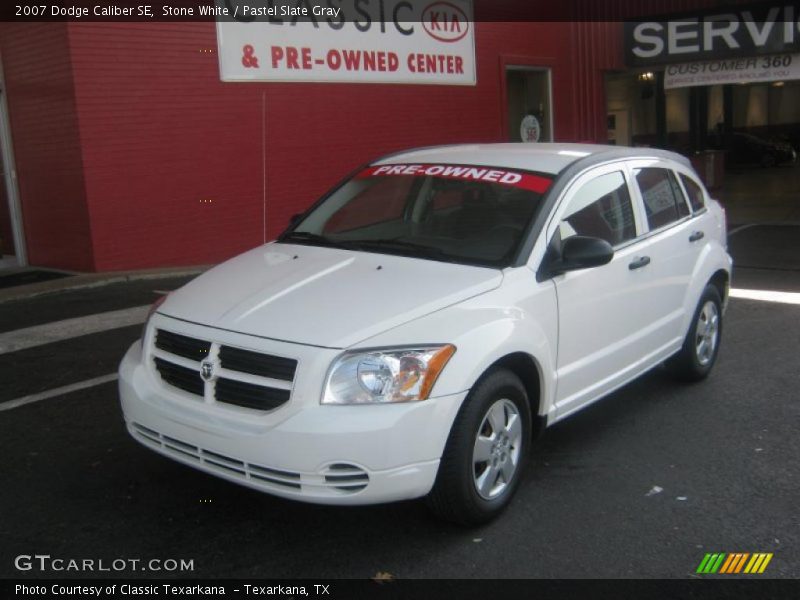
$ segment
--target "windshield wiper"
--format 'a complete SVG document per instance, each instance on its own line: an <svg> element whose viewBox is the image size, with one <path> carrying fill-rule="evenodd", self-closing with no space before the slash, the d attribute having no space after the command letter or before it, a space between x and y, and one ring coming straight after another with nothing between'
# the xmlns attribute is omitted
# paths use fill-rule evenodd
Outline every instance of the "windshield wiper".
<svg viewBox="0 0 800 600"><path fill-rule="evenodd" d="M372 250L383 251L394 254L407 255L449 262L457 262L454 256L448 254L438 247L428 246L395 239L367 239L363 240L350 240L341 242L342 247L368 251Z"/></svg>
<svg viewBox="0 0 800 600"><path fill-rule="evenodd" d="M427 246L401 240L383 239L348 240L335 240L319 234L301 231L293 231L281 237L278 241L284 243L294 242L322 246L354 250L373 251L382 251L386 253L417 257L448 262L458 262L456 258L446 253L439 248L431 246Z"/></svg>
<svg viewBox="0 0 800 600"><path fill-rule="evenodd" d="M337 241L331 239L322 235L309 232L299 231L293 231L281 236L278 241L281 242L294 242L340 248L345 246Z"/></svg>

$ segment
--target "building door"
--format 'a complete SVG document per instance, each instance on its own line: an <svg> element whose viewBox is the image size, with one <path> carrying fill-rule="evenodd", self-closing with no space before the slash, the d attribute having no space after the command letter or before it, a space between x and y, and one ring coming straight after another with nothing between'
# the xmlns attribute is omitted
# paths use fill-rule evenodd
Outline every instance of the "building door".
<svg viewBox="0 0 800 600"><path fill-rule="evenodd" d="M544 68L518 67L507 67L506 74L508 140L514 142L548 142L553 140L552 121L550 69Z"/></svg>
<svg viewBox="0 0 800 600"><path fill-rule="evenodd" d="M14 163L4 77L0 66L0 268L23 266L27 264L22 226L22 221L16 182L16 173Z"/></svg>

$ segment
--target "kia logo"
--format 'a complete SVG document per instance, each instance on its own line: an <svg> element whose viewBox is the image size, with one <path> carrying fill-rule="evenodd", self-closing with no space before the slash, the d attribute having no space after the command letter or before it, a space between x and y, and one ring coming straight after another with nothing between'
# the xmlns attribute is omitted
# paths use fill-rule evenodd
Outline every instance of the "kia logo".
<svg viewBox="0 0 800 600"><path fill-rule="evenodd" d="M468 32L470 24L466 13L460 8L448 2L435 2L426 7L422 13L422 25L426 32L435 39L442 42L453 43L465 37Z"/></svg>

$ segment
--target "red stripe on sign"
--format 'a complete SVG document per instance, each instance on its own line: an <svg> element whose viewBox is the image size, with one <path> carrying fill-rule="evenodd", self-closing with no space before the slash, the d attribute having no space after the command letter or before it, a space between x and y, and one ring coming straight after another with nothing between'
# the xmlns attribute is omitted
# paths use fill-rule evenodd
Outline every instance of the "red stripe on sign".
<svg viewBox="0 0 800 600"><path fill-rule="evenodd" d="M355 176L360 179L377 176L415 176L419 177L432 176L469 181L480 181L511 186L532 191L540 194L545 192L549 187L552 181L550 178L497 168L460 165L417 164L394 164L368 167Z"/></svg>

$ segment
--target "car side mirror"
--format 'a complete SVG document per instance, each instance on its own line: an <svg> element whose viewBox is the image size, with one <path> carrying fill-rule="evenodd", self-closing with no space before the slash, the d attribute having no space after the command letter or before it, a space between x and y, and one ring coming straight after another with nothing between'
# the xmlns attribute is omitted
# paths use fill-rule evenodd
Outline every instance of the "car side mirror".
<svg viewBox="0 0 800 600"><path fill-rule="evenodd" d="M561 259L559 267L563 271L576 270L601 266L610 262L615 254L611 245L604 239L586 236L572 236L562 243Z"/></svg>
<svg viewBox="0 0 800 600"><path fill-rule="evenodd" d="M576 235L568 238L561 243L560 252L553 252L545 262L544 267L539 276L539 281L565 272L601 266L610 262L615 254L612 247L607 241L600 238Z"/></svg>

